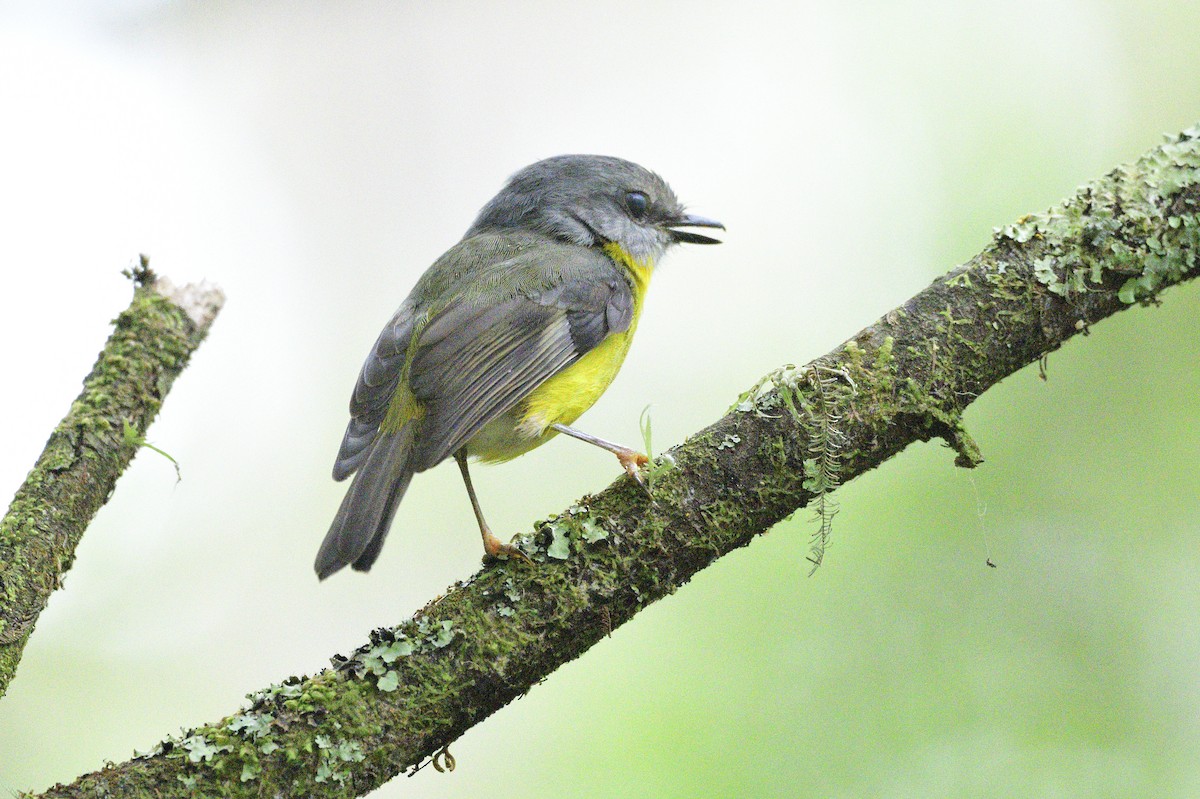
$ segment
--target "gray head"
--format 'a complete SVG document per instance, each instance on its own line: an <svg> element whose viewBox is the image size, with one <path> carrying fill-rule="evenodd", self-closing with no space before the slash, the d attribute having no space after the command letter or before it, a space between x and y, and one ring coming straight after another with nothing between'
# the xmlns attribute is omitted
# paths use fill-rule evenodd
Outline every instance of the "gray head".
<svg viewBox="0 0 1200 799"><path fill-rule="evenodd" d="M600 246L614 241L640 261L656 261L669 246L678 242L713 244L719 241L678 227L724 227L720 223L687 213L663 178L638 165L615 157L592 155L562 155L536 162L513 175L503 190L484 207L466 236L490 230L513 228L531 229L581 246Z"/></svg>

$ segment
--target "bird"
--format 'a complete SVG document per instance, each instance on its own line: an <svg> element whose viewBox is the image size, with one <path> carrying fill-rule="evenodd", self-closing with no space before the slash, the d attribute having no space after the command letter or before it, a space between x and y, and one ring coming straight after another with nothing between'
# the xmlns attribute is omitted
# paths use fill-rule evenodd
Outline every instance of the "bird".
<svg viewBox="0 0 1200 799"><path fill-rule="evenodd" d="M604 155L561 155L536 162L514 173L496 196L485 204L461 240L430 266L382 330L361 369L350 400L350 417L332 470L335 481L353 477L313 564L321 581L348 565L365 573L375 563L412 477L452 457L458 464L484 544L485 559L528 559L518 547L501 542L487 525L472 483L467 458L493 463L511 460L561 433L615 453L623 469L638 481L647 456L570 426L605 392L626 357L653 271L665 253L677 243L718 244L719 240L687 228L722 228L722 223L687 212L667 183L655 173L630 161Z"/></svg>

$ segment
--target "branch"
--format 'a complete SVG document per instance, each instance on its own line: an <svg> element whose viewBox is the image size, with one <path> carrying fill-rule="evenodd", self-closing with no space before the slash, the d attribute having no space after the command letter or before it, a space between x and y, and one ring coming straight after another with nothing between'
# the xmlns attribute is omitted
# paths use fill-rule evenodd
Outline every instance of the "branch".
<svg viewBox="0 0 1200 799"><path fill-rule="evenodd" d="M519 545L537 564L504 563L485 568L395 628L376 630L361 648L313 677L292 678L250 696L250 706L236 714L163 743L153 752L51 789L44 796L143 795L170 796L361 795L433 757L434 766L451 765L445 748L473 726L579 655L650 603L673 592L716 558L748 543L772 525L918 441L942 437L957 453L957 464L970 468L982 458L961 423L962 411L982 392L1024 366L1038 361L1089 326L1135 303L1154 304L1163 288L1200 275L1200 127L1195 127L1086 187L1054 209L1000 229L985 250L811 365L779 369L742 397L731 412L655 462L652 497L625 478L523 534ZM813 559L819 562L822 540L816 540Z"/></svg>
<svg viewBox="0 0 1200 799"><path fill-rule="evenodd" d="M114 490L116 481L144 442L144 435L172 384L207 333L225 298L219 289L205 285L176 288L164 279L156 279L144 255L140 267L128 274L137 286L132 303L115 321L115 328L70 410L51 435L44 450L0 523L0 697L4 694L15 673L26 642L52 591L61 585L86 527Z"/></svg>

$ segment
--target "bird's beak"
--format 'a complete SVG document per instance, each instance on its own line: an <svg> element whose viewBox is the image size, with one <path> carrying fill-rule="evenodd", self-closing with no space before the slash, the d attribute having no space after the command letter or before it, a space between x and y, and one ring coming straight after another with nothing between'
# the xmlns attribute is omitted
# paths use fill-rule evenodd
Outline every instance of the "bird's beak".
<svg viewBox="0 0 1200 799"><path fill-rule="evenodd" d="M676 242L680 242L700 244L719 244L720 240L695 232L675 229L681 227L701 227L725 229L724 225L717 221L696 215L688 214L678 219L668 221L663 225Z"/></svg>

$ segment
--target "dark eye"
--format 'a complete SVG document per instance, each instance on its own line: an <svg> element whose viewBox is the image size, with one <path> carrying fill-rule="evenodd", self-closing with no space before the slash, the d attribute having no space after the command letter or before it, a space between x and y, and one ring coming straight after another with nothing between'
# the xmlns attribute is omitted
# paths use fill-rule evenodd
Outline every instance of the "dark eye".
<svg viewBox="0 0 1200 799"><path fill-rule="evenodd" d="M632 217L639 220L644 218L647 214L649 201L647 196L644 192L638 191L632 191L626 194L626 205Z"/></svg>

